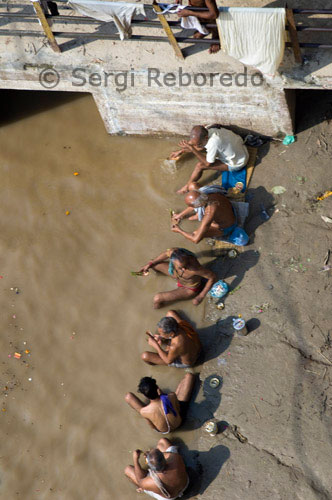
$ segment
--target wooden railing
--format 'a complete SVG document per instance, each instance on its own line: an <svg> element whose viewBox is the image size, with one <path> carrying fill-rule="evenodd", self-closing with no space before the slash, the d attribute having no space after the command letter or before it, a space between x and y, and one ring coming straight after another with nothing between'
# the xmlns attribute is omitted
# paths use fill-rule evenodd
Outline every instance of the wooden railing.
<svg viewBox="0 0 332 500"><path fill-rule="evenodd" d="M23 7L27 12L13 13L1 10L10 4L0 4L0 25L2 19L6 19L8 23L12 22L19 23L32 23L40 21L42 30L20 29L0 29L0 36L18 36L41 37L46 36L52 49L57 52L62 52L57 40L62 38L73 39L101 39L118 40L119 36L115 34L88 32L55 31L53 27L58 23L64 24L102 25L103 22L90 18L66 14L72 11L64 0L60 0L56 2L61 10L61 14L57 16L52 16L45 7L47 3L34 0L27 3L13 3L12 7ZM127 40L134 41L170 42L177 58L184 58L183 53L178 44L206 44L219 43L218 39L205 38L199 39L184 36L178 33L173 33L172 29L181 28L179 19L169 20L168 16L173 14L167 14L167 18L163 15L158 15L156 20L152 19L132 19L132 26L142 28L161 28L164 32L164 36L134 34ZM302 62L301 48L322 49L332 49L332 43L306 43L298 39L301 33L332 33L332 25L325 27L297 24L296 15L308 15L324 14L332 17L332 9L290 9L286 8L287 22L286 29L289 34L289 41L285 44L292 48L297 62ZM146 10L152 9L156 12L161 9L156 2L154 5L145 5ZM189 7L191 11L207 11L208 9ZM216 28L216 23L207 23L206 28ZM29 7L31 5L31 13Z"/></svg>

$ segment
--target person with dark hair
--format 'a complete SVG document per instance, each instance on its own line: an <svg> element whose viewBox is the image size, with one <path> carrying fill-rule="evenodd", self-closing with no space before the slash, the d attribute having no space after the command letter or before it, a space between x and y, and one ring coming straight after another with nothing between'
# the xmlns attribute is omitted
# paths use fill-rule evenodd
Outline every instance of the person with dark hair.
<svg viewBox="0 0 332 500"><path fill-rule="evenodd" d="M158 500L162 500L166 498L169 500L174 500L177 498L182 497L189 484L189 478L187 474L185 464L181 456L178 451L178 447L173 445L168 439L163 438L158 441L157 447L144 453L145 458L148 466L148 470L143 469L139 462L140 455L144 452L138 449L133 452L133 459L134 465L128 465L125 469L124 474L138 487L137 492L143 492L152 497Z"/></svg>
<svg viewBox="0 0 332 500"><path fill-rule="evenodd" d="M171 310L157 323L158 335L152 335L151 332L146 332L148 336L147 340L150 346L156 349L157 353L146 351L141 354L142 360L149 364L156 365L166 365L181 368L187 368L194 365L198 357L202 347L197 333L189 322L182 319L176 311ZM163 346L166 342L166 347Z"/></svg>
<svg viewBox="0 0 332 500"><path fill-rule="evenodd" d="M148 377L142 378L138 386L138 391L146 397L149 401L146 405L136 396L130 392L126 394L125 399L127 403L143 417L152 428L164 434L167 434L177 428L181 425L186 415L195 381L195 375L191 373L187 373L180 382L175 392L167 393L163 393L157 384L155 379Z"/></svg>
<svg viewBox="0 0 332 500"><path fill-rule="evenodd" d="M215 274L201 265L194 254L186 249L180 248L172 248L168 249L157 257L149 261L139 272L147 273L151 269L173 277L177 282L177 289L166 292L160 292L154 296L154 308L159 308L167 303L178 300L192 299L193 305L198 305L204 298L214 283L217 279Z"/></svg>
<svg viewBox="0 0 332 500"><path fill-rule="evenodd" d="M172 153L169 159L177 159L184 153L192 153L197 157L198 161L189 180L178 192L180 194L188 192L190 183L198 181L202 175L204 170L229 171L235 171L244 168L248 160L249 156L248 151L241 137L230 130L221 127L219 128L212 127L208 129L200 125L192 127L189 141L184 140L179 143L181 149ZM206 149L206 155L202 152Z"/></svg>

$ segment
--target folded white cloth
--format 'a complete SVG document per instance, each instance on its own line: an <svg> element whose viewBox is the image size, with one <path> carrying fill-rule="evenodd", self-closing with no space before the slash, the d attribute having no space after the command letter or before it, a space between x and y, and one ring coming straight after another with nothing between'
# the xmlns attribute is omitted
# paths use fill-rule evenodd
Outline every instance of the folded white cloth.
<svg viewBox="0 0 332 500"><path fill-rule="evenodd" d="M285 29L286 15L284 8L237 8L219 8L220 13L217 24L222 47L227 54L242 62L243 64L255 67L264 74L271 77L274 76L283 58L286 35Z"/></svg>
<svg viewBox="0 0 332 500"><path fill-rule="evenodd" d="M197 17L193 16L186 17L181 17L181 27L185 29L194 29L204 35L208 35L209 31L202 25ZM164 10L157 14L176 13L185 8L186 6L179 5L175 4L158 4Z"/></svg>
<svg viewBox="0 0 332 500"><path fill-rule="evenodd" d="M99 0L69 0L68 3L75 11L84 16L91 17L98 20L108 22L113 21L119 31L120 39L130 38L131 34L131 21L134 14L141 14L145 16L144 5L137 3L116 2Z"/></svg>

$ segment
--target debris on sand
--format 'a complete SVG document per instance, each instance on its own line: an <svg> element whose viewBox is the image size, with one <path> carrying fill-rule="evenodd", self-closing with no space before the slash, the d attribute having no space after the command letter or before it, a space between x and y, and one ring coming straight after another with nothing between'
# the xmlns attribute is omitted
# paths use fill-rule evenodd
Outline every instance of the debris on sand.
<svg viewBox="0 0 332 500"><path fill-rule="evenodd" d="M327 223L332 224L332 218L331 218L327 216L321 215L322 220Z"/></svg>
<svg viewBox="0 0 332 500"><path fill-rule="evenodd" d="M267 302L260 305L253 305L251 308L252 311L256 313L261 313L265 312L269 309L270 305L271 304Z"/></svg>
<svg viewBox="0 0 332 500"><path fill-rule="evenodd" d="M317 201L322 201L326 199L327 198L332 195L332 191L325 191L325 192L318 196L316 198Z"/></svg>
<svg viewBox="0 0 332 500"><path fill-rule="evenodd" d="M286 188L283 186L274 186L271 190L272 193L277 195L282 194L286 192Z"/></svg>

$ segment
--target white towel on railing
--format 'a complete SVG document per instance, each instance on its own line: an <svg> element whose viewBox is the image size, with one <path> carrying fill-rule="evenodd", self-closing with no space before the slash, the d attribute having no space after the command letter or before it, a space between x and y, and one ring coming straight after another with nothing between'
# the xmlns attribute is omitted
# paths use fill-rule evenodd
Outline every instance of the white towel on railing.
<svg viewBox="0 0 332 500"><path fill-rule="evenodd" d="M98 20L108 22L113 21L119 31L120 39L130 38L131 34L131 21L134 14L141 14L145 16L144 5L136 3L117 2L98 0L69 0L68 3L75 11L84 16L91 17Z"/></svg>
<svg viewBox="0 0 332 500"><path fill-rule="evenodd" d="M208 35L209 31L202 25L197 17L193 16L186 17L181 17L181 27L185 29L194 29L204 35ZM186 6L179 5L175 4L158 4L164 10L157 14L176 13L186 7Z"/></svg>
<svg viewBox="0 0 332 500"><path fill-rule="evenodd" d="M283 58L286 35L285 29L286 15L284 8L237 8L219 8L220 14L217 23L222 49L229 55L240 61L246 65L252 66L258 69L267 76L274 76Z"/></svg>

